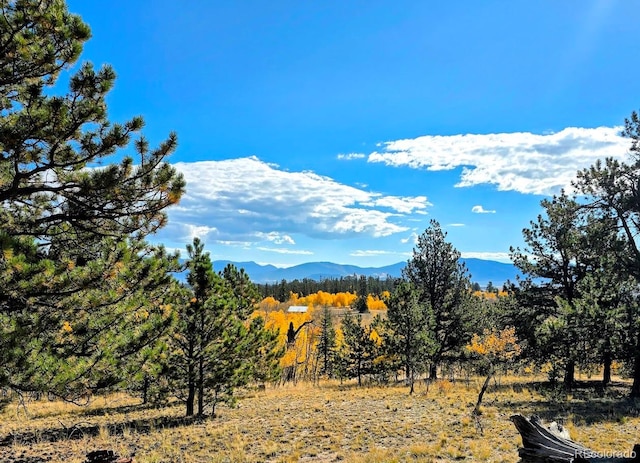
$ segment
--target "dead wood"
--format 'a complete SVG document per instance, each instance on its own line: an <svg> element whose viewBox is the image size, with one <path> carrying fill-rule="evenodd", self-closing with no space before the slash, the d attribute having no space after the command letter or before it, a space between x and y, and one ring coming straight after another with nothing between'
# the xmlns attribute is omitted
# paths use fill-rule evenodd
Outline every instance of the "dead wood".
<svg viewBox="0 0 640 463"><path fill-rule="evenodd" d="M640 462L640 445L636 444L631 452L615 452L615 455L605 455L590 449L565 437L561 437L558 432L554 432L544 426L539 418L535 417L528 419L521 415L513 415L511 419L521 436L523 447L518 450L522 462L531 463L625 463Z"/></svg>

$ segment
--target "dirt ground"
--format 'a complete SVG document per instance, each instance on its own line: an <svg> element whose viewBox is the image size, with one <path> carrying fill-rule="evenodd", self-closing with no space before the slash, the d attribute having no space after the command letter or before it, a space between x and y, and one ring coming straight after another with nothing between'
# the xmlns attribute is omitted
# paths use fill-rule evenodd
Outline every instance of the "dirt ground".
<svg viewBox="0 0 640 463"><path fill-rule="evenodd" d="M95 398L85 407L59 402L40 401L10 404L0 415L0 461L16 463L62 462L81 463L89 451L109 448L124 457L135 455L135 462L193 463L198 462L428 462L478 461L517 462L520 438L509 418L513 414L537 414L546 419L560 421L568 428L573 439L599 451L630 451L640 434L640 404L625 398L629 387L623 382L600 394L588 384L568 395L531 378L501 378L493 383L485 398L481 417L471 416L482 377L468 381L420 383L412 396L403 385L358 387L329 381L318 385L302 384L243 391L236 408L220 407L218 417L188 423L182 418L183 408L178 405L155 408L140 405L139 400L122 394Z"/></svg>

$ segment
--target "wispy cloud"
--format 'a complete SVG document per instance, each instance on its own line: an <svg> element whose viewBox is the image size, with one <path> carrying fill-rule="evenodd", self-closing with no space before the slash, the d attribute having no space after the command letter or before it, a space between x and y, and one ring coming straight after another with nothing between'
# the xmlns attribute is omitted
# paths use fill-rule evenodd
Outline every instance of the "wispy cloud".
<svg viewBox="0 0 640 463"><path fill-rule="evenodd" d="M393 251L381 250L355 250L348 255L355 257L374 257L384 255L395 255L399 253Z"/></svg>
<svg viewBox="0 0 640 463"><path fill-rule="evenodd" d="M349 160L362 159L366 157L366 155L362 153L350 153L346 154L339 154L337 155L337 159L342 160Z"/></svg>
<svg viewBox="0 0 640 463"><path fill-rule="evenodd" d="M371 153L368 157L368 162L377 162L396 167L403 166L434 171L463 168L457 187L468 187L483 184L494 184L499 190L535 194L553 194L564 188L568 190L578 170L588 167L596 161L609 156L624 159L628 154L629 141L619 135L620 127L600 127L596 128L567 128L557 133L535 134L526 132L477 135L429 136L387 142L381 145L382 150Z"/></svg>
<svg viewBox="0 0 640 463"><path fill-rule="evenodd" d="M407 214L413 213L420 214L425 214L427 213L424 206L432 206L432 203L428 202L426 196L407 197L389 196L385 196L374 199L373 201L362 203L364 205L374 207L379 207L392 209L400 213Z"/></svg>
<svg viewBox="0 0 640 463"><path fill-rule="evenodd" d="M286 234L282 234L277 232L261 233L263 232L256 232L256 236L277 244L287 244L294 245L295 243L294 239L290 236Z"/></svg>
<svg viewBox="0 0 640 463"><path fill-rule="evenodd" d="M417 244L418 238L418 234L414 232L412 234L407 237L400 239L401 243L405 244L408 243Z"/></svg>
<svg viewBox="0 0 640 463"><path fill-rule="evenodd" d="M508 252L465 252L461 252L461 257L466 258L474 258L486 260L491 260L506 263L510 263L511 261Z"/></svg>
<svg viewBox="0 0 640 463"><path fill-rule="evenodd" d="M311 255L315 254L311 251L305 250L298 250L286 248L274 248L259 246L255 248L261 251L277 253L281 254L304 255Z"/></svg>
<svg viewBox="0 0 640 463"><path fill-rule="evenodd" d="M487 210L481 205L474 205L471 210L474 213L483 214L492 213L490 214L496 213L496 210Z"/></svg>
<svg viewBox="0 0 640 463"><path fill-rule="evenodd" d="M463 223L451 223L446 226L451 227L464 227L467 225Z"/></svg>
<svg viewBox="0 0 640 463"><path fill-rule="evenodd" d="M289 172L253 157L236 159L188 163L180 162L174 165L186 177L187 191L178 208L169 208L169 225L162 232L173 236L177 242L184 241L197 232L204 231L210 241L221 242L227 240L255 243L295 244L294 236L298 234L318 238L331 238L364 235L375 237L383 237L408 230L407 221L418 214L424 214L430 204L425 196L390 196L343 184L331 178L310 172Z"/></svg>

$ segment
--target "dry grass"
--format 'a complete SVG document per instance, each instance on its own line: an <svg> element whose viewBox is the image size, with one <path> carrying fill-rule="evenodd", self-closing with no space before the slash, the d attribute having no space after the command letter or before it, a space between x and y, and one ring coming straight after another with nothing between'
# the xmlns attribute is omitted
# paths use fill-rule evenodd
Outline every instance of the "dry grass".
<svg viewBox="0 0 640 463"><path fill-rule="evenodd" d="M401 386L359 388L326 382L318 386L299 384L246 393L236 408L220 408L219 417L198 423L166 429L159 427L146 432L128 430L113 432L114 424L161 417L179 417L183 412L182 407L142 408L135 399L122 395L97 398L87 407L47 401L26 404L26 409L18 404L8 406L0 416L0 439L10 433L18 435L31 431L36 442L25 445L18 442L0 448L0 461L18 461L22 456L39 455L52 461L83 462L85 453L97 449L112 449L124 457L135 453L137 462L193 463L198 462L449 462L463 459L470 461L517 462L520 439L508 417L514 413L539 414L543 417L563 420L575 440L601 451L611 450L628 451L636 441L640 426L639 405L621 397L626 389L615 390L596 400L580 391L569 397L542 388L530 378L504 378L487 393L480 418L471 417L481 378L467 382L443 381L428 387L422 382L412 396ZM74 424L99 426L99 435L50 443L37 438L51 428L75 429Z"/></svg>

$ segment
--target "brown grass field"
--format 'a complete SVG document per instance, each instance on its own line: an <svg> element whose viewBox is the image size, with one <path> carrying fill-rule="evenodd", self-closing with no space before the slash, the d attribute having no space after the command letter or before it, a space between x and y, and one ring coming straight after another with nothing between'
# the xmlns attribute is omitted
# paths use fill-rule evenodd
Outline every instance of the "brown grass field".
<svg viewBox="0 0 640 463"><path fill-rule="evenodd" d="M509 419L513 413L536 414L548 420L560 420L568 428L573 439L598 451L630 451L633 444L640 441L640 403L627 399L628 384L620 382L598 395L592 386L580 388L568 395L551 389L536 378L503 377L495 381L485 397L481 416L475 419L471 414L482 378L454 382L443 380L430 384L420 383L412 397L403 385L359 387L328 382L317 385L301 384L242 391L236 408L221 406L217 417L190 424L179 423L184 408L177 405L158 408L143 407L138 399L121 394L93 398L89 405L83 407L56 401L12 402L0 415L0 461L30 463L44 461L81 463L87 452L98 449L111 449L122 456L135 455L135 462L191 463L196 462L430 462L474 461L517 462L520 437ZM136 422L139 431L124 425Z"/></svg>

